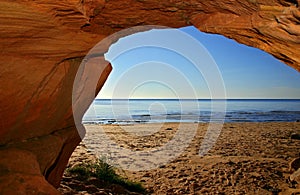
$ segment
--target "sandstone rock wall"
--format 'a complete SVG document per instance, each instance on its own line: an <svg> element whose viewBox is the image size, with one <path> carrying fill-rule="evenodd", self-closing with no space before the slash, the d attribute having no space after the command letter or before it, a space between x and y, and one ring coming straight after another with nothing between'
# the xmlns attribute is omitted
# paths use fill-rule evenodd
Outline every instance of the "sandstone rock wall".
<svg viewBox="0 0 300 195"><path fill-rule="evenodd" d="M179 27L193 25L203 31L222 34L239 42L265 50L294 68L300 71L300 54L299 50L300 38L300 19L299 0L218 0L214 1L194 0L187 1L175 0L75 0L52 1L46 0L37 1L19 0L14 1L0 0L0 49L1 53L0 80L0 155L0 193L24 192L28 194L36 194L40 192L54 194L55 190L52 186L57 187L68 159L76 145L81 141L75 127L72 112L72 89L75 76L82 59L93 46L105 37L119 30L136 25L163 25L173 27ZM112 69L108 62L106 66L100 68L104 71L97 84L99 90ZM86 109L92 99L87 99L85 103Z"/></svg>
<svg viewBox="0 0 300 195"><path fill-rule="evenodd" d="M130 0L126 1L120 0L113 1L108 1L95 9L92 16L90 16L90 25L83 28L86 31L98 33L103 30L108 33L114 32L121 29L137 25L157 24L172 27L180 27L189 25L193 25L202 31L212 33L218 33L247 45L259 48L273 55L287 64L300 71L299 65L300 61L300 52L295 51L299 50L300 38L300 0L218 0L214 1L194 0L185 1L177 0L166 0L162 1L156 0Z"/></svg>

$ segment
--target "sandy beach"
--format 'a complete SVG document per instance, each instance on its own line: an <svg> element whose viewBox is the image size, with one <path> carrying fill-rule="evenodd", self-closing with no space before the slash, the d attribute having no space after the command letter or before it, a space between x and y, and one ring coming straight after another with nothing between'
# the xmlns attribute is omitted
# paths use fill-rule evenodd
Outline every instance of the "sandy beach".
<svg viewBox="0 0 300 195"><path fill-rule="evenodd" d="M213 147L203 156L199 155L199 151L204 140L208 125L204 123L188 124L182 126L178 123L150 124L120 125L86 125L87 133L86 137L80 146L78 146L69 162L68 168L84 161L93 160L98 156L106 155L109 151L110 162L124 170L123 175L132 180L141 182L149 194L296 194L300 193L300 184L294 181L290 181L290 176L293 172L289 164L296 158L300 158L300 140L291 138L293 134L300 134L300 122L262 122L260 123L225 123ZM102 189L101 193L90 191L90 184L85 190L84 185L65 174L60 190L65 194L125 194L130 192L124 192L119 193L110 189ZM177 142L178 148L172 146L171 151L177 151L173 154L166 152L158 156L152 155L160 152L163 147L173 140ZM116 152L112 150L107 150L107 147L116 148L122 152ZM77 183L83 187L79 190L73 185ZM189 134L177 132L185 132L196 135L185 137Z"/></svg>

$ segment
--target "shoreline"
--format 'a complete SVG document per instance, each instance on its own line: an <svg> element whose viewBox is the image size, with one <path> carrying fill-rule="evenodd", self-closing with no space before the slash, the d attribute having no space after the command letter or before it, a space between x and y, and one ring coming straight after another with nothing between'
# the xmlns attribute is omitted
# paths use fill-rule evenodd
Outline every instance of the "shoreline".
<svg viewBox="0 0 300 195"><path fill-rule="evenodd" d="M289 182L290 171L289 164L292 160L299 157L300 140L291 139L292 134L300 134L300 122L243 122L241 123L224 123L221 133L214 145L205 156L199 156L198 152L208 124L204 124L200 123L194 136L189 145L177 156L166 164L162 164L155 168L150 170L130 171L125 171L126 175L132 180L142 182L145 187L150 194L251 194L290 194L293 192L300 192L300 185ZM103 132L111 138L118 145L129 150L136 151L148 151L153 148L162 146L169 142L174 136L178 129L179 123L166 123L162 124L145 124L123 125L86 125L87 131L87 135L83 142L87 147L85 152L79 152L76 149L70 161L69 166L79 161L83 161L85 153L93 157L93 145L88 145L97 140L95 132L99 132L99 127L103 128ZM143 161L138 162L146 162L149 157L146 156ZM101 147L105 147L105 143L101 143ZM119 158L124 158L124 154L118 157ZM139 134L142 128L144 133ZM127 158L124 162L130 163Z"/></svg>

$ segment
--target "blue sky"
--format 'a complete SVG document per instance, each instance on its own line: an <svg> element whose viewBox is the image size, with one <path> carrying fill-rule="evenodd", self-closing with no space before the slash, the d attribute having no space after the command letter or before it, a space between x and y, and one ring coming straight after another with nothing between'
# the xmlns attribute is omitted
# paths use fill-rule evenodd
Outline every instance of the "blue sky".
<svg viewBox="0 0 300 195"><path fill-rule="evenodd" d="M186 35L174 36L171 30L154 30L136 34L120 39L117 43L112 46L106 55L107 60L111 61L113 70L97 98L206 98L296 98L300 99L300 73L279 61L270 55L258 49L243 45L222 36L203 33L193 27L187 27L179 29ZM189 44L189 38L186 39L190 34L197 43ZM224 86L226 97L223 96L218 87ZM199 49L199 45L203 45L205 50ZM184 53L180 53L180 48L184 49ZM149 46L150 42L155 44ZM219 71L214 69L214 65ZM225 83L220 84L221 80Z"/></svg>

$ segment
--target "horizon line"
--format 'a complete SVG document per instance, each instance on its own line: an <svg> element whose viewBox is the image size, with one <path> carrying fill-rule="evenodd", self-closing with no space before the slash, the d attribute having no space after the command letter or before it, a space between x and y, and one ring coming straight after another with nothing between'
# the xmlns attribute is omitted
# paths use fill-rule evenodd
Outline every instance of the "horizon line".
<svg viewBox="0 0 300 195"><path fill-rule="evenodd" d="M93 100L300 100L300 98L195 98L197 99L193 98L96 98Z"/></svg>

